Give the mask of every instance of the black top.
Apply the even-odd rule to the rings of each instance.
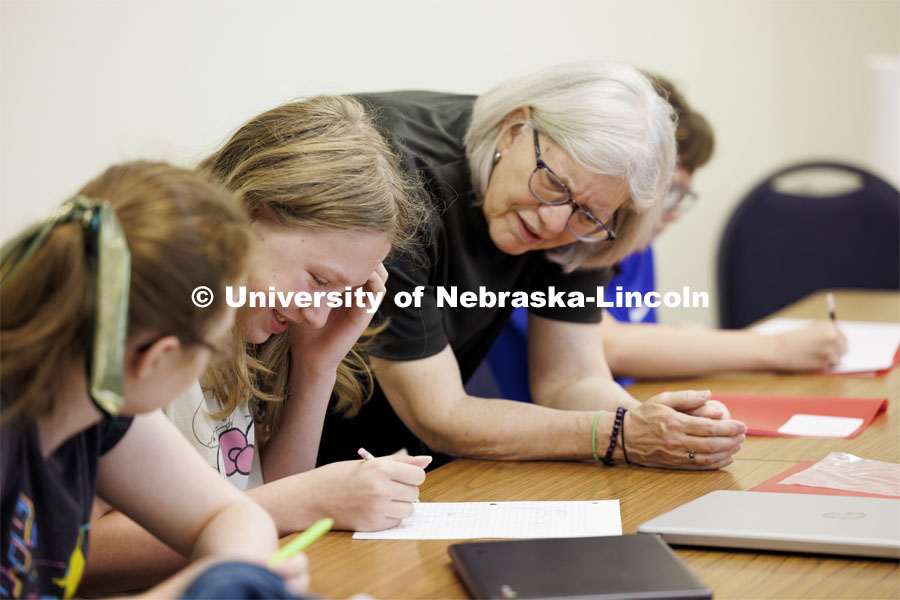
[[[476,97],[417,91],[358,95],[393,149],[401,156],[404,168],[418,177],[425,187],[426,201],[432,201],[439,215],[428,244],[385,263],[389,273],[386,296],[379,311],[379,319],[390,318],[388,328],[378,336],[372,355],[391,360],[413,360],[435,355],[449,344],[454,351],[464,382],[471,376],[509,319],[512,306],[458,308],[438,307],[438,289],[479,292],[481,285],[488,291],[547,292],[551,287],[558,292],[581,291],[587,297],[596,297],[596,288],[607,280],[606,269],[580,271],[567,275],[540,250],[515,256],[503,253],[492,243],[481,207],[476,206],[463,141]],[[319,464],[356,457],[356,450],[362,445],[375,454],[389,453],[405,446],[412,452],[426,451],[395,415],[377,385],[372,398],[353,420],[330,414],[325,423],[319,457]],[[576,322],[599,322],[602,310],[594,304],[583,308],[542,307],[530,309],[541,317]],[[425,287],[421,307],[399,307],[394,303],[398,292],[412,293],[418,285]]]
[[[46,461],[41,454],[38,432],[33,424],[21,427],[4,423],[0,437],[2,468],[0,475],[0,495],[2,499],[2,518],[0,522],[0,566],[0,597],[24,597],[28,596],[71,597],[78,587],[83,571],[88,538],[88,530],[100,456],[112,448],[124,435],[131,423],[130,417],[101,422],[64,442]]]

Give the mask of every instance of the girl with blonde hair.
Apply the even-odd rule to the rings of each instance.
[[[315,469],[317,448],[327,406],[333,395],[340,411],[352,415],[365,400],[368,369],[363,357],[374,305],[337,307],[261,306],[240,308],[231,343],[231,359],[207,371],[194,389],[178,400],[169,415],[210,464],[269,511],[282,535],[301,530],[323,516],[333,517],[337,528],[359,530],[390,528],[411,515],[430,457],[397,456],[340,462]],[[422,203],[415,198],[415,186],[402,175],[396,159],[358,102],[344,97],[320,96],[274,108],[248,121],[217,151],[200,163],[199,172],[237,194],[249,216],[256,248],[248,280],[248,293],[272,289],[282,292],[383,292],[387,274],[382,262],[391,251],[412,246],[429,217]],[[109,589],[148,583],[180,565],[178,558],[144,533],[144,537],[119,514],[103,516],[94,533],[105,538],[107,550],[91,564],[92,578]]]

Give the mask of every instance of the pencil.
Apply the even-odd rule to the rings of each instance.
[[[828,310],[829,318],[832,322],[836,320],[836,306],[835,301],[834,294],[830,292],[826,294],[826,302]]]
[[[269,562],[270,566],[276,565],[308,547],[313,542],[327,532],[332,527],[334,522],[332,518],[323,518],[312,525],[278,550],[272,557]]]

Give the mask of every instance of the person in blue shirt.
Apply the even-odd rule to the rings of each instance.
[[[639,378],[691,377],[715,372],[762,370],[797,371],[817,370],[837,362],[846,351],[846,340],[832,321],[819,321],[804,329],[776,335],[762,335],[747,330],[731,331],[707,329],[696,326],[675,326],[659,325],[655,307],[612,306],[605,309],[600,327],[606,360],[617,381],[626,387]],[[694,173],[711,159],[714,147],[714,133],[706,118],[690,106],[677,88],[664,77],[651,75],[657,93],[668,99],[678,117],[676,136],[679,163],[664,205],[661,221],[654,232],[654,237],[662,232],[668,224],[678,220],[696,202],[697,196],[690,187]],[[526,347],[527,331],[527,309],[517,308],[492,348],[475,379],[479,386],[496,385],[504,397],[530,402]],[[645,293],[656,290],[653,248],[649,246],[626,257],[616,266],[613,276],[605,287],[607,302],[612,301],[616,290]]]

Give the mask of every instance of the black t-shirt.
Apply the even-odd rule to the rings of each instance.
[[[370,351],[372,355],[391,360],[413,360],[434,355],[450,344],[465,382],[474,372],[509,319],[512,308],[510,298],[505,299],[506,307],[449,307],[450,292],[485,291],[484,298],[500,299],[490,293],[522,291],[532,297],[534,293],[581,291],[587,298],[596,296],[596,287],[605,283],[608,273],[605,269],[577,271],[567,275],[540,250],[515,256],[503,253],[492,243],[481,207],[476,205],[463,140],[476,97],[417,91],[358,95],[394,150],[401,155],[404,168],[416,175],[424,185],[426,200],[433,203],[438,215],[428,244],[420,246],[414,253],[399,256],[386,263],[389,274],[386,294],[377,318],[391,320]],[[319,456],[319,464],[355,457],[360,445],[377,454],[389,453],[405,446],[411,451],[427,451],[399,421],[377,385],[372,398],[353,420],[330,414],[326,420]],[[585,308],[554,307],[530,308],[535,314],[552,319],[581,322],[599,322],[602,309],[589,303]],[[417,286],[425,288],[420,306],[401,307],[394,303],[398,293],[413,294]],[[444,306],[438,306],[443,289]]]
[[[0,477],[0,495],[2,499],[2,518],[0,522],[0,544],[2,571],[0,575],[0,597],[71,597],[76,591],[83,572],[88,538],[88,530],[100,456],[109,450],[123,437],[131,423],[131,418],[120,418],[102,422],[76,435],[65,442],[46,460],[41,455],[38,432],[34,425],[3,424],[0,434],[2,473]]]

